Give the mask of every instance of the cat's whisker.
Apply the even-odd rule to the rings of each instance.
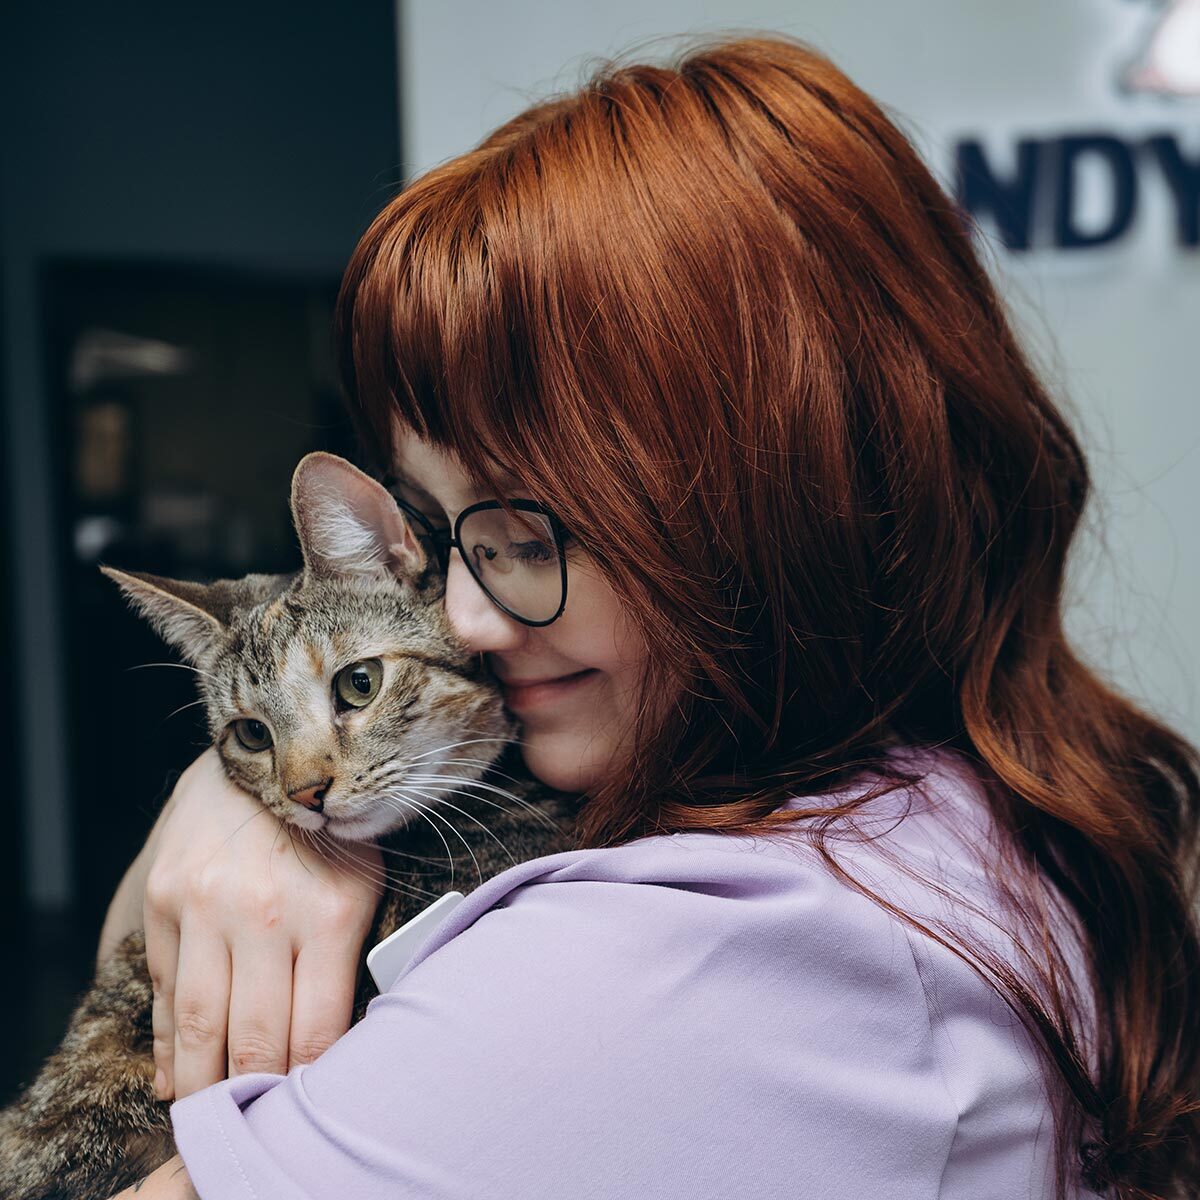
[[[218,850],[222,849],[248,824],[253,820],[260,816],[268,815],[269,811],[266,807],[261,807],[252,813],[233,830],[229,833],[222,843]]]
[[[519,777],[506,772],[500,771],[492,766],[487,760],[471,758],[453,758],[442,760],[443,764],[477,766],[489,774],[518,783],[526,782]]]
[[[206,702],[202,699],[198,699],[187,704],[181,705],[172,712],[160,722],[160,726],[170,719],[174,716],[193,707],[204,705]]]
[[[442,842],[445,849],[450,871],[450,882],[453,886],[455,870],[455,862],[453,854],[448,843],[438,827],[424,808],[418,803],[397,794],[393,790],[379,796],[379,803],[395,808],[402,806],[409,810],[416,809],[418,814],[429,824]],[[470,848],[461,834],[452,824],[446,822],[449,827],[470,851]]]
[[[468,777],[443,774],[424,773],[405,774],[404,778],[419,779],[429,782],[440,782],[456,784],[460,784],[465,787],[473,787],[485,789],[506,797],[518,803],[522,802],[522,797],[497,785],[489,783],[482,779],[475,779]]]
[[[472,794],[483,803],[503,812],[510,812],[512,804],[533,814],[542,815],[540,810],[534,805],[502,787],[490,784],[478,779],[461,779],[454,775],[406,775],[403,780],[404,784],[419,784],[429,787],[436,787],[466,796]],[[510,806],[499,804],[483,796],[480,792],[490,792],[494,795],[510,801]]]
[[[297,829],[304,839],[317,852],[327,856],[340,865],[351,875],[359,880],[378,887],[383,891],[403,892],[423,899],[436,897],[437,893],[420,887],[381,866],[378,871],[373,871],[339,841],[324,830],[311,830]]]
[[[444,752],[461,746],[482,743],[497,743],[506,744],[510,739],[503,737],[495,736],[469,739],[434,748],[412,757],[409,762],[418,762],[432,755],[444,753]]]
[[[337,860],[341,861],[349,873],[356,874],[367,883],[378,885],[380,891],[408,895],[423,901],[439,898],[439,893],[423,887],[400,875],[386,871],[380,876],[362,874],[360,869],[356,867],[356,860],[347,856],[344,847],[338,844],[337,839],[327,838],[327,850]]]
[[[302,827],[296,827],[295,831],[308,845],[319,853],[347,866],[349,873],[362,880],[382,886],[389,878],[388,873],[382,864],[377,868],[373,867],[354,856],[335,839],[331,838],[324,830],[307,830]]]
[[[464,779],[480,780],[495,779],[504,779],[520,788],[528,783],[528,779],[518,775],[511,775],[505,770],[497,770],[483,758],[445,758],[437,763],[423,763],[413,762],[411,766],[428,768],[447,767],[474,767],[479,769],[479,776],[463,776]]]
[[[416,792],[435,804],[443,804],[447,807],[466,816],[470,819],[475,820],[470,814],[445,800],[446,792],[431,790],[428,782],[423,786],[414,786],[421,782],[415,779],[406,780],[406,786],[412,787]],[[475,797],[481,802],[502,812],[508,814],[510,810],[501,805],[482,797]],[[502,842],[496,837],[493,831],[489,830],[480,821],[476,822],[508,853]]]
[[[479,780],[466,780],[453,777],[426,775],[413,775],[407,777],[407,781],[422,783],[455,783],[463,789],[475,789],[491,792],[509,799],[523,810],[557,830],[562,828],[549,815],[535,805],[511,792]],[[479,795],[479,801],[505,812],[510,810]]]
[[[292,845],[293,852],[305,871],[312,877],[312,873],[305,862],[302,856],[297,853],[295,847],[295,839],[293,835],[293,830],[289,827],[289,840]],[[299,831],[302,835],[304,831],[299,830]]]
[[[459,829],[441,814],[437,812],[435,807],[423,805],[407,791],[399,792],[393,791],[386,798],[388,802],[403,804],[415,809],[436,829],[435,819],[441,821],[461,842],[472,862],[481,881],[483,876],[479,863],[470,844]],[[455,868],[455,860],[448,843],[443,838],[450,864],[451,884],[453,883]],[[433,799],[426,795],[426,799]]]
[[[387,845],[381,841],[376,843],[377,847],[383,854],[406,858],[414,862],[426,864],[442,864],[445,860],[403,851]]]
[[[280,832],[287,832],[290,840],[290,826],[283,822],[279,822],[276,829],[267,858],[268,866],[268,873],[274,861],[274,848]]]
[[[465,810],[445,799],[444,795],[432,795],[420,788],[416,788],[417,793],[426,797],[431,803],[446,807],[466,817],[492,838],[514,865],[516,865],[516,861],[501,840],[482,822]],[[472,851],[472,857],[478,871],[478,864]],[[482,880],[482,872],[479,876]]]
[[[191,665],[172,662],[155,662],[135,665],[125,669],[129,671],[159,667],[165,667],[190,671],[199,675],[214,679],[216,678],[212,673]]]
[[[491,784],[484,778],[476,778],[472,775],[434,774],[433,770],[425,770],[425,772],[418,772],[422,779],[433,779],[462,782],[473,787],[488,787],[494,792],[498,792],[515,800],[522,799],[515,792],[511,792],[497,784]],[[445,766],[446,763],[439,763],[438,766]],[[454,762],[454,760],[446,760],[446,762]],[[415,775],[407,777],[415,779]]]

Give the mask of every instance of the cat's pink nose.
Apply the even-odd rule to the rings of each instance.
[[[323,811],[324,799],[333,782],[332,776],[322,783],[310,785],[302,789],[288,793],[289,799],[311,810],[319,813]]]

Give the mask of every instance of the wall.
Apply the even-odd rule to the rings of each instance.
[[[200,7],[139,4],[32,4],[9,6],[0,48],[0,142],[3,146],[0,244],[5,471],[13,519],[8,545],[13,662],[7,673],[16,695],[38,697],[19,706],[23,826],[30,898],[44,907],[70,900],[69,792],[63,698],[49,682],[63,678],[56,525],[51,480],[37,280],[41,263],[65,256],[225,267],[263,275],[336,280],[358,236],[399,180],[394,15],[388,0],[342,5],[297,2],[284,6],[216,1]]]

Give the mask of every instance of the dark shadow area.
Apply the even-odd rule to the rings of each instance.
[[[287,503],[289,473],[306,451],[319,448],[352,455],[352,435],[337,393],[328,340],[335,288],[220,273],[63,263],[46,268],[43,285],[49,346],[47,369],[63,550],[66,648],[77,903],[85,929],[92,930],[144,836],[171,775],[208,743],[192,675],[97,569],[99,563],[171,577],[209,579],[299,568]]]
[[[59,1041],[71,1006],[91,974],[98,933],[116,883],[138,850],[175,776],[207,742],[192,676],[99,572],[98,563],[193,579],[298,567],[287,502],[291,472],[301,455],[318,447],[353,456],[352,433],[341,407],[332,360],[331,313],[342,268],[363,228],[396,189],[400,174],[392,0],[349,6],[211,4],[200,10],[65,5],[14,9],[0,51],[2,118],[0,365],[5,421],[0,620],[7,685],[0,700],[11,814],[0,854],[0,930],[8,984],[0,992],[0,1104],[5,1103]]]

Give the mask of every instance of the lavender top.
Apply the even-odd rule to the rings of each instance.
[[[566,852],[517,865],[476,889],[420,947],[406,970],[356,1025],[316,1062],[278,1075],[252,1074],[221,1082],[172,1105],[177,1145],[202,1200],[324,1198],[449,1200],[776,1197],[977,1200],[1052,1196],[1053,1131],[1045,1073],[1028,1033],[995,992],[950,950],[909,928],[844,882],[800,839],[688,833],[644,838],[620,847]],[[902,789],[861,809],[880,843],[1002,921],[979,863],[995,833],[978,786],[955,757],[904,750],[930,772],[923,789]],[[834,842],[837,859],[864,883],[917,915],[950,917],[1002,948],[1010,943],[987,922],[910,880],[870,843]],[[812,808],[856,789],[791,803]]]

